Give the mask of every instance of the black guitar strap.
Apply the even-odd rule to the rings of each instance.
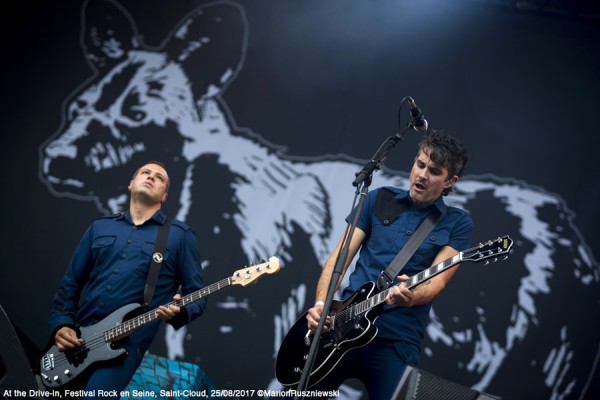
[[[173,219],[167,216],[163,224],[159,226],[152,259],[144,292],[144,307],[148,307],[153,296],[161,265],[164,258],[164,253],[172,220]]]
[[[434,208],[420,225],[411,237],[384,271],[380,275],[377,281],[377,287],[380,292],[386,289],[391,285],[393,281],[421,244],[427,235],[428,235],[441,219],[444,215],[436,208]]]

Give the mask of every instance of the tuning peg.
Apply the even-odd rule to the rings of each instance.
[[[489,260],[486,260],[484,263],[484,265],[488,265],[489,264]]]

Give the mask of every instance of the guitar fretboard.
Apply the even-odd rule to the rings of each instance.
[[[392,289],[391,287],[351,306],[336,314],[335,319],[340,320],[340,323],[344,323],[353,319],[357,316],[383,303]],[[463,252],[459,252],[458,254],[424,270],[412,276],[405,282],[406,286],[410,289],[416,286],[463,261]]]
[[[458,254],[450,258],[443,261],[438,264],[424,270],[413,276],[406,282],[406,286],[410,289],[418,285],[434,276],[455,265],[463,261],[463,252],[459,252]]]
[[[114,327],[109,329],[104,332],[104,340],[107,342],[126,336],[136,329],[141,327],[157,319],[156,309],[154,309],[131,319],[120,323]],[[183,297],[179,300],[167,304],[164,306],[174,305],[178,307],[184,307],[226,287],[231,285],[231,278],[225,278],[225,279],[198,290]]]
[[[491,259],[495,261],[502,255],[506,258],[514,242],[507,235],[496,239],[481,243],[476,246],[458,253],[454,256],[428,268],[409,278],[404,284],[411,289],[427,280],[452,267],[462,262],[467,261],[478,262]],[[393,287],[391,287],[352,305],[332,316],[334,319],[334,324],[338,323],[343,324],[351,320],[384,302]]]
[[[456,255],[426,269],[410,277],[406,282],[406,286],[410,289],[443,272],[449,268],[461,262],[463,253],[461,252]],[[372,296],[348,308],[348,310],[353,309],[349,315],[351,320],[356,315],[361,314],[384,302],[392,288],[389,288]]]

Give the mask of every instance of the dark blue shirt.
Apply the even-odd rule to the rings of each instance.
[[[144,291],[159,226],[165,222],[166,218],[165,214],[159,210],[148,221],[138,226],[134,225],[129,212],[103,217],[94,221],[84,234],[75,251],[54,300],[51,311],[50,329],[52,333],[62,326],[88,326],[98,322],[115,310],[129,303],[143,303]],[[178,220],[172,220],[167,243],[153,297],[148,309],[153,309],[170,302],[180,286],[184,296],[203,287],[201,261],[196,237],[190,227]],[[185,307],[171,322],[176,328],[192,320],[202,314],[206,304],[206,300],[200,300]],[[145,347],[149,345],[158,328],[158,323],[154,323],[138,338],[138,342]]]
[[[381,272],[385,270],[421,223],[434,208],[439,209],[443,217],[400,272],[410,277],[431,266],[437,254],[443,246],[449,246],[458,250],[465,250],[470,246],[473,229],[473,221],[466,212],[457,208],[446,206],[441,196],[433,205],[425,208],[416,208],[406,190],[390,187],[385,187],[395,193],[394,200],[405,202],[408,208],[391,225],[384,225],[375,214],[375,201],[380,187],[367,194],[357,226],[366,233],[366,238],[361,247],[355,269],[349,277],[349,285],[344,291],[343,297],[345,298],[369,281],[376,282]],[[420,347],[429,319],[430,304],[415,306],[410,308],[385,305],[383,313],[377,320],[378,337],[404,341]],[[346,220],[352,221],[354,211]]]

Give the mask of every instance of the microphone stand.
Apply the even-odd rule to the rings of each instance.
[[[407,128],[393,136],[388,137],[381,145],[373,157],[364,166],[357,174],[352,184],[357,188],[354,203],[358,197],[358,202],[352,223],[346,227],[344,240],[337,257],[332,274],[326,298],[324,302],[322,316],[327,316],[329,312],[339,279],[344,269],[349,253],[349,246],[359,218],[372,178],[373,172],[380,169],[390,150],[400,141],[404,139],[404,134],[409,130],[414,128],[413,122],[410,122]],[[297,393],[302,393],[308,386],[310,373],[313,367],[323,328],[326,318],[321,318],[313,335],[313,339],[302,372],[300,379],[296,388]],[[305,397],[296,395],[295,399]]]

